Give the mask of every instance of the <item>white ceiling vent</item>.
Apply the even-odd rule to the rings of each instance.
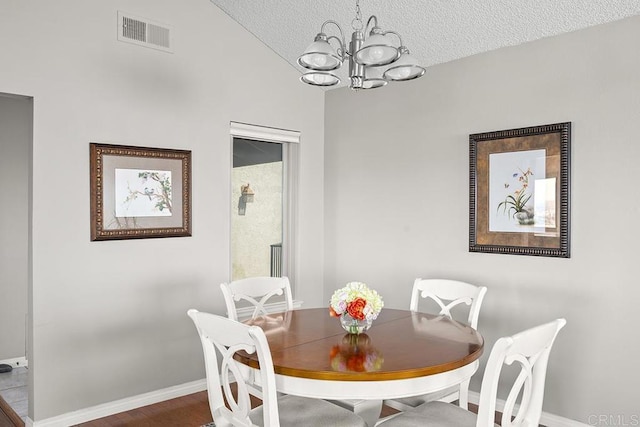
[[[118,11],[118,40],[168,52],[173,53],[171,42],[171,27],[165,24],[160,24],[147,19],[134,16],[124,12]]]

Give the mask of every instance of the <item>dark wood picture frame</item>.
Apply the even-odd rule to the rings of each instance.
[[[191,236],[191,151],[94,143],[90,143],[90,203],[91,241],[171,237]]]
[[[476,252],[570,258],[570,150],[571,122],[552,124],[469,135],[470,165],[470,180],[469,187],[470,201],[469,252]]]

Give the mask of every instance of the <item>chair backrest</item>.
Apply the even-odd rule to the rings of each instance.
[[[273,364],[267,340],[261,328],[257,326],[249,326],[225,317],[190,309],[188,313],[196,326],[202,345],[204,354],[209,403],[214,422],[218,427],[233,426],[254,426],[248,417],[251,407],[247,377],[240,368],[240,363],[232,359],[235,353],[242,350],[250,354],[257,353],[260,367],[259,374],[261,376],[264,426],[280,427]],[[230,385],[235,380],[237,384],[237,398],[232,392]],[[217,352],[222,357],[218,364]],[[229,405],[229,409],[225,404],[225,398]]]
[[[418,311],[420,298],[431,298],[440,308],[439,314],[452,318],[451,309],[460,304],[466,304],[469,308],[467,321],[470,326],[477,330],[478,319],[481,305],[487,288],[483,286],[477,286],[461,281],[445,279],[426,279],[418,278],[414,282],[410,306],[410,311]]]
[[[284,295],[286,310],[293,310],[293,303],[291,289],[288,277],[252,277],[226,283],[222,283],[220,286],[223,293],[227,309],[227,313],[228,317],[234,320],[238,320],[237,308],[236,303],[242,300],[249,302],[254,308],[251,319],[267,313],[265,305],[271,298],[277,295]]]
[[[566,324],[566,320],[562,318],[521,332],[509,337],[499,338],[493,347],[487,362],[481,387],[478,415],[476,427],[486,427],[494,425],[494,419],[500,375],[504,365],[514,365],[521,368],[514,381],[508,395],[503,412],[501,425],[504,427],[517,426],[527,427],[532,426],[538,426],[541,417],[547,366],[550,351],[557,335],[561,328]],[[519,405],[513,420],[515,405]]]

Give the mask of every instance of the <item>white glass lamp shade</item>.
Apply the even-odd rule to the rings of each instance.
[[[380,67],[365,67],[365,77],[362,84],[362,89],[373,89],[385,86],[389,82],[382,77],[382,72],[384,68]]]
[[[316,71],[312,71],[303,74],[300,78],[301,81],[308,84],[316,86],[332,86],[338,84],[341,79],[334,74],[330,72]]]
[[[399,55],[398,48],[392,45],[388,37],[382,34],[373,34],[367,39],[359,50],[354,54],[354,60],[358,63],[364,65],[377,66],[390,64],[398,59]]]
[[[316,39],[305,51],[298,59],[298,64],[303,67],[311,70],[320,71],[329,71],[337,69],[342,65],[342,59],[326,40]]]
[[[421,77],[425,72],[425,68],[418,65],[414,58],[410,55],[408,51],[405,51],[398,60],[389,67],[383,74],[384,78],[388,80],[399,81],[405,81]]]
[[[385,86],[388,82],[386,80],[382,79],[365,79],[362,85],[362,89],[373,89]]]

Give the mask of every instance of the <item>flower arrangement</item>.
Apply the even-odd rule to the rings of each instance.
[[[381,297],[376,291],[369,288],[365,283],[359,282],[349,282],[346,286],[335,291],[330,300],[330,316],[339,317],[346,313],[354,319],[362,321],[363,320],[370,322],[377,318],[384,305]]]

